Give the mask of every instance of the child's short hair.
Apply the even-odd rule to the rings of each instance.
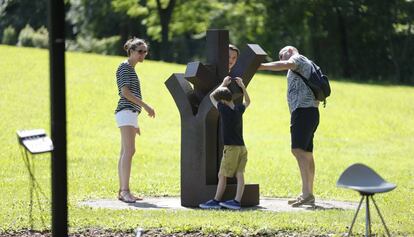
[[[237,54],[238,57],[240,55],[240,51],[235,45],[231,44],[229,44],[229,49],[235,51]]]
[[[214,99],[218,101],[223,100],[228,101],[232,101],[232,94],[230,90],[228,88],[224,87],[220,87],[215,91],[213,95]]]

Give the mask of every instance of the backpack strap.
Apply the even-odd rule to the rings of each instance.
[[[310,89],[311,89],[308,83],[308,79],[306,78],[300,73],[293,70],[290,70],[297,75],[299,75],[304,82],[308,87]],[[313,69],[313,65],[312,67],[311,71]]]
[[[301,77],[305,82],[305,84],[307,79],[301,74],[300,73],[293,70],[290,70]]]
[[[296,71],[292,70],[291,71],[298,75],[302,78],[303,81],[304,79],[305,84],[309,85],[307,83],[307,81],[308,79],[305,77],[300,73]],[[312,74],[312,70],[318,71],[317,70],[317,68],[313,61],[309,60],[311,63],[311,72]]]
[[[298,71],[290,70],[294,73],[300,76],[301,78],[308,87],[310,89],[311,89],[308,83],[308,79],[304,77],[301,73],[297,72]],[[311,70],[315,70],[315,72],[317,68],[316,67],[315,65],[311,60],[312,66]],[[323,106],[325,109],[326,105],[326,99],[325,99],[321,102],[323,102]]]

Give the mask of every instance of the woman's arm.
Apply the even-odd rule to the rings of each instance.
[[[142,100],[134,95],[127,86],[123,86],[121,89],[121,95],[131,102],[140,106],[144,108],[147,112],[150,117],[155,117],[155,112],[153,108],[147,104]]]

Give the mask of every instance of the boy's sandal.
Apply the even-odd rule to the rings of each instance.
[[[135,203],[136,201],[135,197],[131,194],[129,190],[119,190],[118,196],[118,200],[119,200],[126,203]]]
[[[307,198],[302,197],[296,202],[291,205],[293,207],[299,207],[303,205],[308,205],[315,206],[315,197],[311,194],[306,197]]]

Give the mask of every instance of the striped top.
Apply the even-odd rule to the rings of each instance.
[[[118,90],[118,94],[120,98],[115,112],[116,113],[122,110],[128,109],[140,113],[141,111],[141,106],[137,105],[123,97],[121,93],[121,88],[125,86],[138,98],[142,99],[141,93],[140,82],[138,76],[135,71],[135,70],[127,61],[123,61],[119,66],[116,73],[116,77]]]
[[[287,80],[288,86],[287,97],[290,113],[292,113],[295,109],[299,108],[318,107],[319,101],[316,100],[314,95],[310,88],[308,87],[300,76],[290,70],[289,70],[287,74]],[[304,56],[299,54],[293,55],[289,60],[293,62],[297,66],[293,71],[298,72],[306,78],[309,78],[312,70],[312,65],[311,61]]]

